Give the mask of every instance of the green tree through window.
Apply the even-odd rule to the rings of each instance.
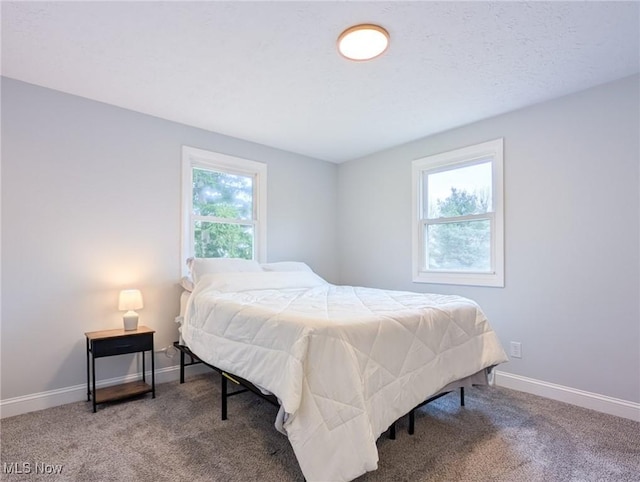
[[[462,222],[453,222],[429,225],[428,230],[429,269],[487,271],[490,267],[490,246],[491,240],[490,223],[486,220],[470,220]],[[452,218],[488,212],[488,196],[477,193],[470,193],[452,187],[450,196],[443,200],[438,200],[434,217],[441,217]]]
[[[253,259],[253,180],[251,176],[238,175],[196,168],[193,171],[193,213],[195,217],[194,234],[194,249],[196,257],[229,257],[249,259]]]

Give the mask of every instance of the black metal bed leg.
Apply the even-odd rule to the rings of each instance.
[[[180,383],[182,384],[184,383],[185,375],[185,355],[184,351],[180,350]]]
[[[460,387],[460,402],[461,406],[465,407],[464,389],[464,387]]]
[[[221,420],[227,420],[227,379],[221,372],[221,386],[222,390],[221,399]]]
[[[415,431],[415,409],[412,409],[409,413],[409,423],[408,434],[413,435]]]
[[[393,422],[390,427],[389,432],[389,437],[391,440],[395,440],[396,438],[396,422]]]

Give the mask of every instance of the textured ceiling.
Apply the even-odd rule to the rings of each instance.
[[[636,2],[113,2],[2,2],[2,75],[209,130],[333,162],[348,160],[458,126],[639,72],[639,46],[640,4]],[[391,44],[386,54],[371,62],[351,63],[336,53],[336,40],[341,31],[356,23],[378,23],[391,33]]]

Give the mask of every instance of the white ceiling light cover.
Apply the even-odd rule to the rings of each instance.
[[[389,33],[383,28],[377,25],[365,24],[350,27],[340,35],[338,42],[338,48],[340,53],[345,57],[351,60],[361,61],[370,60],[379,56],[386,51],[389,43]]]

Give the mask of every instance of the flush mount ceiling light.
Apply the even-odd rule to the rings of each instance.
[[[343,32],[338,39],[338,49],[341,54],[348,59],[358,61],[370,60],[379,56],[387,49],[389,42],[389,34],[385,29],[379,26],[370,24],[361,24],[349,28]]]

